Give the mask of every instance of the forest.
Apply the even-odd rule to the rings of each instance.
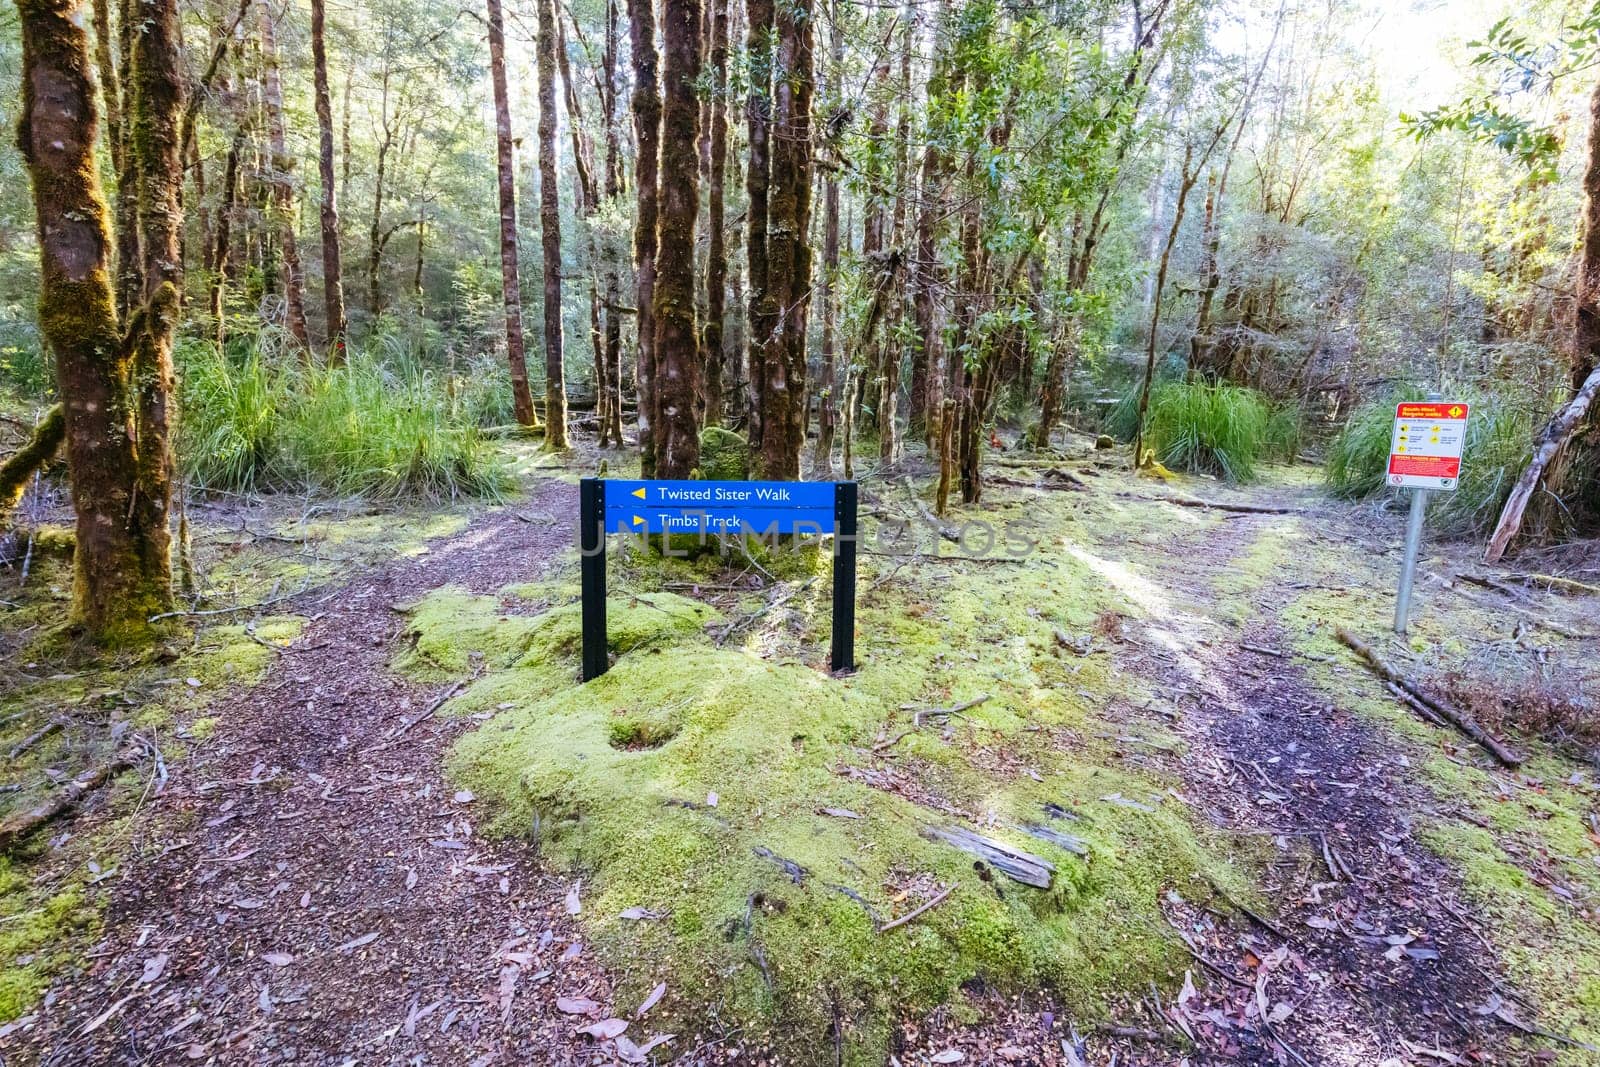
[[[1600,1064],[1600,3],[1585,0],[657,0],[13,0],[0,15],[0,569],[0,1063],[1349,1065]],[[848,485],[849,526],[763,537],[579,530],[593,481]],[[853,660],[829,658],[843,597]],[[614,545],[590,584],[588,533]]]

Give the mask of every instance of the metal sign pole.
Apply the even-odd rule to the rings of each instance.
[[[597,478],[585,478],[580,481],[580,541],[582,652],[581,680],[587,682],[605,673],[609,666],[607,649],[605,532],[604,527],[605,481]]]
[[[1424,488],[1413,488],[1412,495],[1394,624],[1394,633],[1404,636],[1408,631],[1415,574],[1422,538],[1427,503],[1432,491]],[[1428,394],[1427,399],[1430,403],[1443,402],[1443,393],[1435,391]]]
[[[832,625],[830,666],[833,673],[849,673],[855,671],[854,642],[857,560],[858,487],[855,482],[843,482],[835,484],[835,532],[832,599]]]
[[[1432,490],[1418,488],[1412,490],[1412,500],[1408,523],[1405,548],[1395,613],[1394,630],[1396,634],[1405,635],[1408,629],[1412,592],[1424,525],[1424,520],[1427,502]]]

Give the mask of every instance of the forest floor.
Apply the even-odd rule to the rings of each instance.
[[[614,669],[595,683],[575,685],[576,475],[599,460],[515,455],[522,490],[509,502],[394,513],[274,497],[192,505],[204,611],[162,657],[104,667],[49,643],[68,571],[42,550],[27,584],[0,603],[5,675],[0,816],[29,805],[133,735],[158,754],[0,866],[0,1053],[5,1064],[795,1062],[1406,1065],[1600,1061],[1600,790],[1593,765],[1572,744],[1508,733],[1527,762],[1507,770],[1459,734],[1421,722],[1332,638],[1347,625],[1408,670],[1462,693],[1594,692],[1594,598],[1464,584],[1471,546],[1430,547],[1411,638],[1388,635],[1401,517],[1380,507],[1331,504],[1303,469],[1276,471],[1251,488],[1136,478],[1079,441],[1058,456],[999,455],[986,501],[935,529],[910,502],[919,477],[862,476],[867,532],[855,677],[826,675],[826,561],[815,554],[674,562],[622,551],[612,562]],[[936,836],[953,826],[987,835],[1051,868],[1048,889],[1026,888]],[[979,518],[1032,548],[983,552],[944,536]],[[1181,506],[1200,499],[1282,510],[1252,513]]]

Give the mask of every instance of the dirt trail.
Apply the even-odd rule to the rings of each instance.
[[[1226,580],[1258,537],[1297,521],[1293,517],[1235,516],[1163,551],[1160,584],[1171,596],[1143,671],[1183,675],[1180,730],[1188,746],[1182,769],[1187,797],[1212,821],[1230,829],[1263,836],[1272,857],[1259,890],[1273,904],[1274,919],[1241,908],[1231,924],[1187,916],[1192,949],[1240,980],[1231,998],[1240,1009],[1262,994],[1285,1014],[1274,1026],[1219,1036],[1219,1044],[1238,1043],[1238,1059],[1367,1067],[1418,1062],[1430,1054],[1487,1056],[1489,1062],[1522,1062],[1505,1028],[1474,1013],[1500,987],[1496,954],[1472,922],[1457,875],[1416,838],[1414,822],[1441,806],[1416,780],[1413,748],[1339,705],[1310,682],[1278,620],[1285,590],[1273,580],[1251,594],[1250,622],[1236,631],[1213,618]],[[1251,971],[1239,963],[1251,956],[1267,962]]]
[[[337,594],[309,593],[300,610],[316,614],[262,684],[213,705],[219,736],[180,766],[144,824],[146,855],[116,881],[103,940],[84,975],[57,985],[31,1024],[8,1038],[4,1064],[459,1064],[596,1062],[596,1050],[553,1005],[557,995],[585,996],[610,1009],[610,984],[566,910],[568,884],[538,870],[526,850],[477,838],[473,800],[444,782],[439,765],[447,744],[471,723],[425,715],[452,686],[416,686],[388,669],[405,618],[393,608],[446,583],[484,594],[542,575],[566,544],[575,488],[542,481],[518,507],[491,510],[420,558],[395,561]],[[1198,1051],[1168,1054],[1144,1037],[1110,1040],[1125,1064],[1292,1063],[1365,1067],[1476,1053],[1487,1063],[1529,1062],[1502,1026],[1473,1013],[1501,984],[1494,952],[1474,927],[1453,872],[1416,839],[1414,821],[1439,806],[1408,770],[1408,746],[1329,700],[1293,658],[1244,648],[1289,649],[1270,588],[1250,593],[1252,622],[1241,631],[1218,620],[1222,586],[1254,542],[1293,517],[1251,516],[1191,528],[1137,567],[1107,563],[1106,577],[1144,604],[1137,637],[1118,657],[1174,698],[1187,751],[1174,769],[1202,818],[1261,837],[1270,917],[1239,908],[1225,915],[1172,898],[1167,915],[1189,942],[1207,986],[1193,1002]],[[974,1026],[931,1020],[929,1034],[961,1032],[966,1048],[999,1049],[1004,1019],[998,1012]],[[1046,1039],[1036,1063],[1068,1063]],[[1268,1004],[1269,1028],[1250,1008]],[[684,1041],[666,1059],[692,1053]]]
[[[536,1047],[549,1064],[578,1059],[588,1041],[548,1007],[553,991],[607,1001],[608,983],[581,947],[563,902],[568,887],[536,871],[524,852],[475,838],[473,804],[444,783],[439,770],[443,748],[466,724],[422,716],[449,688],[414,686],[387,668],[405,619],[391,608],[448,582],[482,594],[538,575],[565,544],[569,524],[555,521],[575,509],[575,489],[549,481],[515,508],[495,510],[417,559],[397,561],[333,597],[277,662],[262,685],[230,695],[212,709],[220,725],[216,741],[176,768],[146,833],[150,853],[118,881],[106,918],[107,935],[84,976],[61,987],[40,1007],[38,1024],[13,1036],[7,1062],[65,1065],[128,1063],[493,1063]]]

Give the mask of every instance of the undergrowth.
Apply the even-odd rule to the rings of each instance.
[[[1294,459],[1301,436],[1301,421],[1297,408],[1275,405],[1257,390],[1231,385],[1187,381],[1166,376],[1153,384],[1145,424],[1145,444],[1167,468],[1217,476],[1236,483],[1253,481],[1262,462]],[[1107,429],[1126,440],[1132,440],[1137,423],[1138,388],[1133,389],[1108,416]]]
[[[1464,398],[1471,404],[1460,480],[1454,492],[1436,494],[1430,507],[1430,523],[1449,535],[1480,536],[1492,527],[1518,477],[1529,462],[1539,415],[1533,406],[1510,397],[1471,391],[1451,390],[1452,398]],[[1359,407],[1329,445],[1325,465],[1326,485],[1332,496],[1357,501],[1388,491],[1387,474],[1396,403],[1422,400],[1427,392],[1418,386],[1403,386],[1387,397],[1374,399]]]
[[[506,474],[476,427],[459,409],[440,374],[410,352],[386,350],[381,340],[351,353],[346,364],[336,367],[309,366],[267,331],[224,351],[211,342],[189,340],[180,346],[181,408],[178,455],[186,477],[199,487],[217,489],[316,489],[377,499],[419,498],[437,500],[466,496],[497,497],[506,485]]]

